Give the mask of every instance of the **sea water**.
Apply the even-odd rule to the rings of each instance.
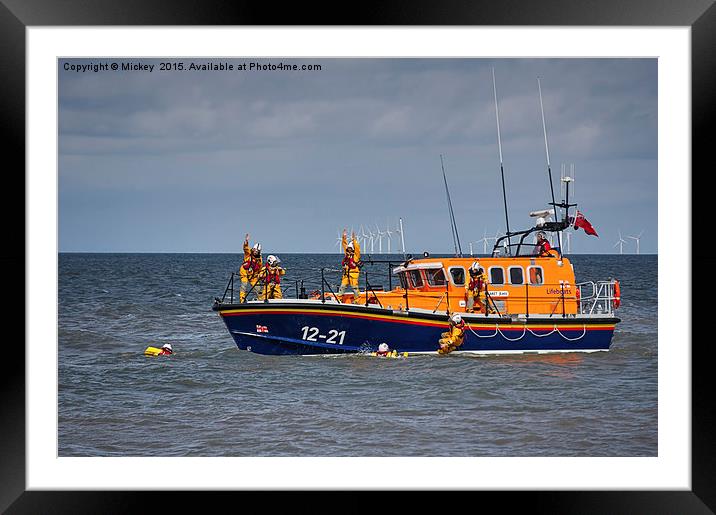
[[[238,350],[219,316],[210,309],[214,298],[223,296],[231,270],[237,270],[242,256],[231,254],[59,254],[58,314],[58,456],[338,456],[463,456],[467,457],[538,456],[657,456],[657,255],[572,255],[578,282],[619,278],[623,300],[612,345],[609,352],[477,357],[461,356],[411,356],[406,359],[381,359],[364,356],[266,356]],[[303,277],[307,292],[320,288],[320,268],[338,269],[341,255],[287,254],[280,256],[287,273],[283,281],[287,297],[295,296],[295,281]],[[371,284],[388,288],[387,264],[379,264],[368,274]],[[159,346],[172,343],[173,356],[157,358],[143,356],[146,346]],[[326,278],[337,286],[337,279],[328,269]]]

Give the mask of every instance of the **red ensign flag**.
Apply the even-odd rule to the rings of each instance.
[[[581,212],[577,211],[577,214],[573,224],[575,230],[581,227],[585,232],[585,233],[589,235],[599,236],[591,224],[584,216]]]

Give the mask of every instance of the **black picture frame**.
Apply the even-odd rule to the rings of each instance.
[[[25,198],[25,175],[18,172],[25,169],[25,29],[32,26],[177,25],[397,25],[678,26],[691,27],[692,58],[692,168],[710,174],[713,162],[709,128],[713,127],[716,84],[716,7],[713,0],[672,1],[668,0],[547,0],[532,2],[520,0],[481,1],[346,3],[338,12],[319,5],[292,4],[280,5],[241,1],[156,0],[152,1],[0,0],[0,112],[2,116],[0,147],[5,171],[5,201],[2,205],[5,234],[15,236],[0,259],[4,270],[6,327],[19,325],[14,315],[20,301],[17,291],[24,291],[23,306],[29,309],[48,309],[41,303],[32,302],[32,292],[25,291],[26,262],[25,241],[24,209],[10,202],[10,197]],[[564,491],[476,492],[481,503],[493,501],[513,510],[519,506],[537,513],[713,513],[716,508],[716,453],[714,447],[716,408],[711,396],[714,382],[710,367],[709,338],[707,334],[691,345],[692,369],[692,489],[688,491]],[[124,513],[150,510],[147,502],[158,503],[164,511],[187,507],[187,492],[59,491],[26,491],[25,350],[16,336],[4,342],[0,383],[0,510],[9,513]],[[250,493],[244,492],[192,492],[191,498],[208,507]],[[708,188],[697,188],[692,195],[692,206],[709,205]],[[692,268],[714,264],[703,251],[692,253]],[[692,327],[684,328],[685,336],[692,337]],[[414,499],[421,500],[420,492],[413,492]]]

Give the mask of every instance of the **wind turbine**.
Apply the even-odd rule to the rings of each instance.
[[[379,253],[382,254],[382,243],[385,233],[381,231],[378,225],[379,224],[376,224],[376,228],[378,237],[379,249]]]
[[[339,230],[337,240],[335,244],[333,245],[339,249],[341,248],[342,240],[342,231]]]
[[[614,247],[619,246],[620,250],[620,255],[623,254],[623,244],[626,243],[627,243],[622,237],[620,230],[619,233],[619,240],[615,243]]]
[[[487,244],[488,240],[486,228],[485,228],[482,239],[476,241],[476,243],[478,243],[482,242],[483,244],[483,254],[487,254]]]
[[[362,241],[361,248],[367,250],[367,246],[368,236],[365,232],[364,226],[360,225],[360,231],[359,235],[362,239]]]
[[[490,241],[494,241],[496,245],[496,243],[499,237],[499,232],[496,232],[494,237],[485,237],[484,240],[485,240],[484,247],[485,254],[487,254],[487,243]]]
[[[403,230],[402,217],[400,217],[398,227],[397,227],[395,232],[400,235],[401,245],[401,251],[405,258],[405,252],[404,235]]]
[[[374,251],[374,236],[375,236],[370,229],[368,229],[370,245],[371,249],[371,253],[375,252]]]
[[[392,236],[393,232],[391,230],[390,232],[389,221],[388,219],[386,222],[386,230],[385,234],[387,235],[388,239],[388,254],[392,253],[391,252],[391,244]]]
[[[638,236],[628,236],[628,238],[633,239],[636,241],[636,254],[639,254],[640,252],[640,239],[643,233],[643,229],[639,234]]]

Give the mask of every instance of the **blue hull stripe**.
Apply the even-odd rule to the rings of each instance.
[[[404,323],[400,320],[375,319],[341,316],[340,312],[330,314],[258,312],[254,311],[222,317],[238,348],[262,354],[338,354],[375,351],[380,343],[385,342],[398,352],[419,353],[433,353],[437,351],[441,333],[448,329],[448,324],[426,324]],[[457,351],[494,353],[537,352],[585,352],[609,349],[614,331],[614,322],[603,322],[597,323],[586,319],[583,323],[559,324],[556,320],[551,329],[546,328],[544,321],[508,327],[502,324],[486,327],[481,321],[481,327],[466,331],[464,343]]]

